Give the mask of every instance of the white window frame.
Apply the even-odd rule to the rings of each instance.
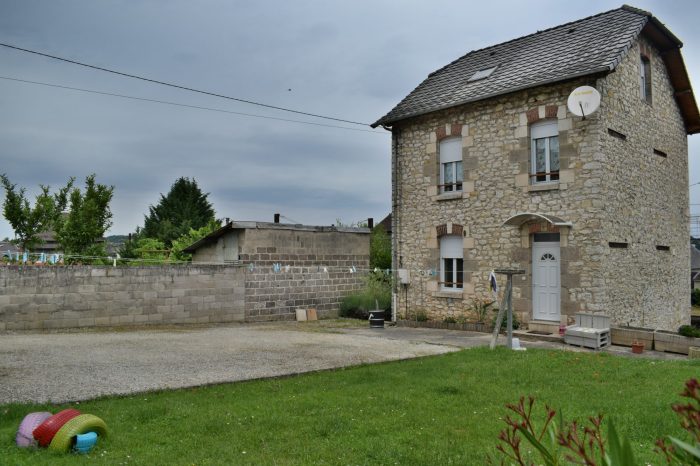
[[[462,142],[461,137],[452,137],[441,140],[439,146],[440,172],[439,193],[460,192],[463,190],[463,174],[462,151]],[[451,179],[446,179],[446,175],[448,167],[453,175]]]
[[[552,155],[550,152],[552,139],[556,137],[558,143],[558,120],[548,120],[541,122],[535,123],[530,127],[531,143],[531,163],[530,176],[531,184],[537,184],[558,182],[559,178],[559,169],[553,174],[551,169]],[[537,168],[537,156],[536,145],[538,140],[544,140],[545,156],[545,172],[538,175]],[[560,164],[560,151],[557,152],[558,161]]]
[[[440,238],[440,285],[442,290],[449,291],[462,291],[464,279],[463,254],[463,238],[459,235],[448,235]],[[448,284],[445,279],[446,275],[446,267],[449,267],[454,280]],[[461,282],[459,279],[459,273],[461,273]]]

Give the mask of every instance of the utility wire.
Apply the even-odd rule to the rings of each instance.
[[[193,92],[259,106],[308,116],[364,126],[369,126],[369,124],[327,116],[300,111],[271,105],[253,101],[201,90],[189,87],[148,78],[114,70],[56,56],[0,42],[0,46],[53,59],[85,67],[118,75],[136,79]]]
[[[368,132],[378,134],[389,134],[387,133],[368,129],[352,128],[343,126],[326,124],[299,120],[290,119],[238,112],[221,109],[186,104],[147,98],[87,89],[68,86],[50,83],[34,81],[4,76],[0,76],[0,79],[24,83],[89,93],[109,96],[161,104],[204,110],[258,118],[312,125],[326,127],[344,129],[354,131]]]

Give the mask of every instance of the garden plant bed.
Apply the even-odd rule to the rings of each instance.
[[[450,323],[434,321],[397,320],[396,324],[400,327],[423,328],[442,329],[468,331],[472,331],[486,333],[491,333],[493,329],[493,326],[485,323]]]
[[[689,354],[689,348],[692,347],[700,346],[700,338],[696,338],[683,336],[675,332],[656,330],[654,337],[654,341],[655,349],[658,351],[670,352],[684,354]]]
[[[644,344],[644,350],[650,350],[654,349],[654,329],[641,328],[635,327],[611,327],[611,334],[612,344],[614,345],[631,347],[636,342]]]
[[[663,464],[663,459],[652,452],[656,438],[668,434],[683,438],[684,433],[669,405],[679,402],[684,381],[698,374],[700,363],[693,361],[665,361],[623,358],[611,355],[530,349],[525,352],[476,348],[439,356],[279,378],[100,399],[73,404],[12,404],[0,406],[0,456],[4,464],[80,465],[85,464],[415,464],[485,464],[488,453],[499,463],[501,458],[495,455],[498,433],[505,427],[506,403],[516,403],[520,396],[536,395],[536,421],[542,421],[545,403],[562,411],[566,421],[605,413],[604,429],[611,418],[620,434],[630,440],[638,464]],[[100,416],[109,425],[110,435],[89,455],[57,455],[45,450],[21,450],[13,442],[18,424],[29,411],[55,411],[71,407]]]

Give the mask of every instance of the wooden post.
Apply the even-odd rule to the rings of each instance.
[[[525,274],[525,271],[521,269],[499,269],[495,270],[495,274],[505,274],[507,277],[506,287],[503,298],[496,320],[490,345],[490,349],[494,349],[496,345],[498,336],[503,319],[503,315],[507,310],[507,347],[512,350],[512,279],[513,275]]]

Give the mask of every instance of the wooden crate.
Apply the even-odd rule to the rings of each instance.
[[[595,314],[577,313],[575,316],[575,324],[566,328],[564,339],[565,343],[577,346],[582,346],[597,349],[611,345],[609,317],[602,315]]]
[[[652,350],[654,343],[654,330],[652,329],[639,328],[635,327],[611,327],[611,343],[615,345],[626,346],[632,346],[633,343],[638,342],[643,344],[645,350]]]
[[[599,349],[610,345],[610,331],[608,330],[597,329],[577,327],[568,327],[564,336],[565,343],[576,346],[581,346],[595,349]]]

